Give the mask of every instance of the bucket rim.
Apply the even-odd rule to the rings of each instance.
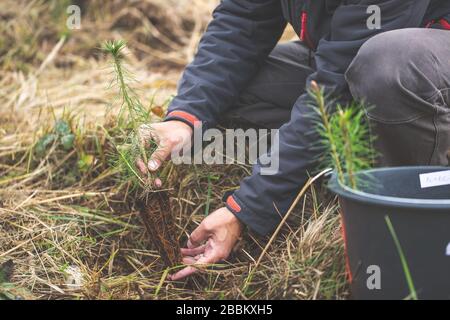
[[[379,195],[362,191],[356,190],[342,184],[337,177],[336,171],[334,170],[331,178],[328,183],[328,188],[337,195],[341,197],[359,202],[382,206],[388,206],[400,208],[419,209],[443,209],[450,210],[450,199],[428,199],[408,198],[398,197]],[[450,167],[436,166],[403,166],[401,167],[387,167],[364,170],[357,173],[360,174],[384,171],[384,172],[388,171],[427,170],[446,171],[450,170]]]

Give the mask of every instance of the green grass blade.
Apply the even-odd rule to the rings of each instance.
[[[392,223],[388,215],[386,215],[385,218],[386,223],[393,239],[397,249],[399,255],[401,260],[402,266],[405,276],[409,289],[410,293],[410,297],[414,300],[418,300],[417,294],[415,288],[409,268],[407,261],[398,238]]]

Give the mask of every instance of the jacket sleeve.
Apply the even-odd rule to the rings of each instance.
[[[311,146],[318,138],[310,115],[311,111],[308,105],[308,96],[305,94],[298,99],[291,114],[291,120],[280,128],[278,132],[279,147],[271,151],[271,158],[278,157],[279,161],[279,171],[273,175],[262,175],[260,171],[263,167],[260,162],[254,166],[252,175],[243,180],[239,189],[225,199],[226,205],[242,222],[261,235],[266,235],[272,232],[288,209],[300,187],[306,182],[308,175],[314,168],[318,154]],[[347,1],[345,5],[340,5],[333,15],[329,34],[319,41],[316,56],[317,72],[309,77],[308,85],[312,79],[324,86],[328,92],[345,100],[351,99],[348,87],[344,77],[345,72],[361,46],[364,42],[377,33],[402,28],[420,26],[428,5],[429,1],[401,0],[377,1]],[[382,30],[371,30],[366,26],[367,12],[368,5],[378,4],[381,8]]]
[[[194,121],[202,121],[203,127],[213,127],[218,121],[218,117],[226,112],[236,101],[241,91],[253,76],[278,41],[286,25],[282,13],[280,0],[222,0],[220,5],[214,11],[213,18],[200,42],[198,50],[192,63],[187,66],[178,85],[178,94],[171,102],[166,120],[178,119],[192,125]]]

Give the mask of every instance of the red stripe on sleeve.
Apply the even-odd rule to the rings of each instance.
[[[228,204],[231,209],[232,209],[237,213],[239,213],[241,211],[241,207],[239,205],[231,195],[227,198],[227,199],[226,203]]]
[[[173,111],[168,114],[167,117],[178,117],[183,119],[187,121],[194,126],[199,122],[199,119],[195,116],[187,112],[183,111],[175,110],[177,111]]]

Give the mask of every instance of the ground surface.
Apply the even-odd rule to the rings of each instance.
[[[118,111],[115,90],[109,86],[112,76],[109,62],[98,49],[104,40],[125,39],[128,43],[126,62],[136,79],[133,85],[141,99],[153,112],[153,121],[159,121],[159,110],[176,90],[176,83],[184,66],[192,57],[201,34],[210,18],[216,0],[177,1],[173,0],[109,1],[72,1],[82,8],[81,30],[67,30],[65,10],[71,1],[30,1],[4,0],[0,3],[0,161],[0,298],[61,299],[168,299],[172,298],[293,299],[345,298],[347,294],[337,205],[326,197],[318,184],[301,202],[255,271],[254,265],[267,241],[250,234],[246,235],[228,261],[207,272],[185,281],[175,283],[166,281],[166,270],[148,237],[137,214],[129,182],[123,180],[109,158],[110,142],[105,132],[114,132],[113,126]],[[220,205],[223,192],[237,187],[241,177],[249,174],[251,168],[245,164],[213,167],[187,166],[167,168],[167,185],[176,217],[179,239],[181,244],[204,216]],[[61,124],[66,124],[74,139],[65,147],[62,142]],[[45,139],[55,134],[59,137],[45,145]],[[293,35],[287,32],[285,40]]]

